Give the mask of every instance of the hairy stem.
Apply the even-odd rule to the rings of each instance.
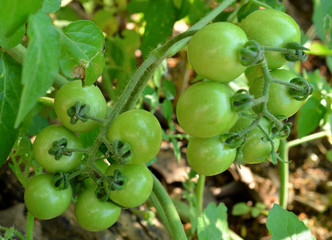
[[[287,141],[285,140],[280,140],[279,153],[281,158],[284,159],[285,162],[281,162],[279,163],[280,175],[280,186],[279,201],[281,206],[285,209],[287,209],[288,197],[288,193],[289,171],[288,156],[288,150]]]
[[[27,218],[26,231],[26,239],[29,240],[33,240],[33,230],[34,220],[34,216],[32,215],[28,212]]]
[[[198,213],[200,214],[202,213],[203,205],[203,197],[204,193],[205,179],[206,179],[205,175],[201,175],[200,173],[198,181],[196,188],[196,192]]]

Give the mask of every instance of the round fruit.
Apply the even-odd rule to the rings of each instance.
[[[110,199],[121,206],[130,208],[131,207],[136,207],[144,203],[149,197],[152,191],[153,183],[152,175],[148,168],[141,164],[128,164],[124,165],[112,165],[107,169],[106,174],[108,176],[113,176],[116,169],[118,169],[121,175],[126,176],[124,181],[122,190],[117,190],[111,191],[110,195]]]
[[[247,36],[241,28],[231,23],[225,22],[217,22],[204,27],[193,36],[188,45],[188,58],[194,70],[203,77],[214,81],[223,82],[228,82],[236,78],[242,74],[246,68],[245,66],[241,65],[239,52],[241,47],[248,41]]]
[[[95,193],[96,187],[92,186],[80,193],[77,201],[75,205],[75,215],[79,224],[85,229],[89,231],[101,231],[106,229],[112,226],[116,222],[119,217],[121,212],[121,208],[113,203],[109,201],[103,201],[97,198]]]
[[[80,102],[82,107],[85,103],[85,105],[89,105],[90,108],[88,112],[90,116],[103,119],[106,115],[107,108],[105,99],[102,93],[98,87],[93,85],[89,86],[82,87],[82,82],[79,80],[69,82],[60,88],[56,94],[54,102],[54,108],[59,118],[65,127],[75,132],[89,132],[101,124],[96,121],[89,119],[84,122],[79,120],[74,124],[70,124],[70,118],[67,113],[67,110],[78,102]]]
[[[112,144],[115,139],[121,140],[128,143],[131,147],[132,158],[130,163],[145,163],[149,161],[154,158],[157,154],[159,152],[162,140],[162,134],[161,127],[158,121],[153,114],[147,111],[138,109],[125,112],[117,116],[113,121],[110,126],[108,130],[107,137],[108,141]]]
[[[297,100],[291,96],[288,91],[288,87],[284,85],[276,83],[271,83],[270,86],[268,96],[267,109],[275,116],[282,115],[288,117],[292,116],[298,111],[302,104],[302,101]],[[255,98],[258,98],[263,94],[264,80],[263,76],[261,76],[252,81],[250,86],[249,91]],[[272,78],[287,82],[290,82],[292,79],[297,77],[296,75],[288,70],[282,69],[277,69],[270,72]],[[261,110],[258,106],[255,110]]]
[[[219,136],[216,137],[208,138],[199,138],[193,137],[189,142],[186,153],[188,162],[192,169],[198,173],[203,175],[210,176],[218,174],[223,172],[228,169],[235,159],[236,155],[236,148],[230,148],[221,141]]]
[[[50,155],[48,151],[52,148],[53,141],[58,141],[63,138],[67,138],[67,143],[66,148],[82,148],[82,145],[78,136],[73,133],[64,127],[59,125],[52,125],[43,129],[37,136],[34,142],[33,147],[34,156],[36,160],[43,168],[49,172],[69,172],[73,170],[78,167],[81,161],[82,157],[82,153],[78,152],[72,152],[70,156],[63,155],[59,160],[56,160],[54,155]]]
[[[42,220],[51,219],[56,217],[62,214],[68,207],[71,201],[72,197],[72,187],[69,185],[66,189],[62,190],[57,189],[52,183],[53,175],[49,174],[43,174],[32,177],[29,181],[26,187],[24,195],[24,201],[27,208],[29,212],[35,217]]]
[[[290,42],[296,42],[300,43],[301,35],[299,27],[292,17],[283,12],[277,10],[271,9],[264,9],[255,11],[247,16],[241,23],[241,27],[245,32],[249,39],[255,40],[263,46],[283,48],[287,46],[285,45]],[[278,52],[267,51],[265,54],[269,68],[274,69],[278,68],[284,65],[287,61],[282,53]]]
[[[237,114],[231,108],[230,99],[233,93],[229,87],[220,83],[209,81],[205,81],[193,85],[186,89],[180,97],[178,101],[176,110],[177,118],[181,127],[189,134],[196,137],[205,138],[216,136],[226,132],[234,125],[237,119]]]
[[[268,158],[270,153],[271,153],[272,149],[271,143],[267,140],[261,130],[256,126],[248,132],[247,138],[242,150],[243,163],[250,164],[255,164],[264,162]],[[231,132],[238,132],[243,130],[250,126],[251,122],[250,120],[244,118],[240,118],[231,130]],[[264,118],[260,119],[260,124],[267,133],[271,135],[271,130],[268,121]],[[273,139],[275,151],[279,148],[279,139]]]

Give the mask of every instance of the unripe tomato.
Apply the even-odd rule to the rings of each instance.
[[[193,137],[189,142],[186,153],[188,162],[192,169],[198,173],[208,176],[216,175],[223,172],[228,169],[235,159],[236,155],[236,148],[230,148],[221,141],[219,136],[215,137],[209,138],[199,138]]]
[[[226,132],[234,125],[237,119],[237,113],[231,110],[231,106],[230,99],[233,93],[233,91],[227,86],[217,82],[206,81],[204,82],[197,83],[191,86],[183,92],[178,101],[176,111],[177,118],[181,127],[189,134],[196,137],[205,138],[216,136]]]
[[[303,102],[294,98],[289,94],[287,86],[276,83],[271,83],[270,86],[268,96],[267,109],[275,116],[282,115],[288,117],[292,116],[298,111],[301,106]],[[255,98],[259,98],[263,92],[264,80],[263,75],[253,80],[250,86],[249,91]],[[290,82],[292,79],[297,77],[296,75],[288,70],[282,69],[277,69],[270,72],[271,76],[276,79],[287,82]],[[260,106],[254,109],[260,112]]]
[[[79,120],[74,124],[70,124],[70,118],[67,113],[68,109],[73,106],[79,101],[82,105],[87,103],[90,107],[88,114],[94,117],[101,118],[105,118],[107,109],[106,101],[102,93],[98,87],[93,85],[89,86],[82,87],[82,82],[79,80],[69,82],[60,88],[57,92],[55,96],[54,103],[54,108],[57,115],[65,127],[72,131],[81,133],[82,132],[89,132],[101,124],[96,121],[89,119],[85,122]]]
[[[67,138],[67,148],[82,148],[81,142],[78,136],[64,127],[59,125],[50,125],[42,130],[37,136],[34,142],[33,147],[34,156],[36,161],[46,170],[53,173],[58,172],[69,172],[73,170],[78,167],[81,162],[82,157],[82,153],[78,152],[74,152],[69,156],[64,155],[58,160],[56,160],[54,155],[49,154],[49,149],[52,148],[53,141],[58,141],[63,138]]]
[[[62,214],[68,207],[71,201],[72,197],[72,187],[69,185],[67,189],[61,190],[57,189],[52,183],[53,175],[49,174],[43,174],[32,177],[29,181],[25,189],[24,196],[24,201],[27,208],[30,213],[35,217],[43,220],[50,219],[54,218]]]
[[[241,27],[245,32],[249,39],[255,40],[263,46],[275,47],[284,48],[288,42],[296,42],[300,43],[301,35],[299,27],[293,18],[283,12],[277,10],[271,9],[266,9],[262,10],[257,10],[247,16],[241,23]],[[270,52],[265,52],[265,54],[269,68],[274,69],[278,68],[284,65],[287,61],[282,53],[269,51]]]
[[[221,82],[228,82],[236,78],[242,74],[246,68],[246,67],[240,64],[240,49],[248,40],[246,35],[242,29],[236,25],[226,22],[217,22],[204,27],[193,36],[188,45],[188,58],[194,70],[201,76],[210,80]]]

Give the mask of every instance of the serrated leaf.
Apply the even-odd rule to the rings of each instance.
[[[332,47],[332,40],[331,42],[332,36],[332,30],[331,32],[332,26],[332,1],[328,0],[314,0],[314,11],[312,19],[314,24],[315,28],[317,34],[321,40],[326,42],[326,44],[330,47]]]
[[[0,35],[0,46],[5,49],[9,49],[14,47],[20,43],[25,34],[25,25],[22,25],[22,26],[18,28],[16,32],[8,37],[7,37],[4,35]]]
[[[8,37],[13,34],[20,27],[26,22],[30,14],[32,14],[42,7],[43,0],[23,0],[25,1],[19,0],[0,0],[0,21],[1,25],[0,32],[0,36],[2,35]]]
[[[229,232],[227,220],[227,208],[222,202],[217,208],[215,204],[216,203],[210,203],[204,210],[202,216],[198,218],[197,232],[199,240],[209,240],[213,239],[224,240],[228,240],[230,239],[229,234]]]
[[[42,8],[43,11],[47,13],[53,13],[60,9],[61,7],[61,0],[44,0]]]
[[[20,104],[15,126],[18,126],[29,111],[33,108],[39,97],[44,96],[47,90],[52,86],[55,74],[57,74],[59,69],[59,51],[60,53],[59,35],[57,30],[52,24],[50,17],[40,10],[39,12],[29,18],[28,31],[29,43],[26,55],[23,62],[22,79],[23,88],[21,97]]]
[[[142,38],[141,50],[144,58],[146,58],[151,50],[157,47],[161,43],[165,41],[167,37],[171,35],[175,21],[175,13],[173,4],[172,0],[154,0],[149,2],[148,8],[146,9],[144,17],[146,21],[146,25],[144,34]],[[156,35],[156,29],[158,29],[158,33]]]
[[[272,236],[271,240],[309,240],[313,240],[315,239],[312,235],[309,229],[297,218],[295,214],[284,209],[278,204],[274,204],[273,208],[270,210],[266,225],[270,232]]]
[[[320,103],[320,100],[313,96],[307,100],[298,113],[297,117],[298,119],[297,130],[299,137],[300,138],[301,138],[307,135],[316,129],[320,122],[326,112],[326,108]]]
[[[0,137],[0,167],[6,159],[12,148],[15,142],[18,135],[18,129],[15,129],[14,126],[15,121],[19,104],[19,99],[21,92],[21,86],[20,82],[21,76],[21,66],[15,61],[5,53],[0,51]]]
[[[233,206],[232,212],[232,215],[236,216],[245,215],[243,214],[248,214],[250,212],[251,208],[252,207],[249,207],[245,202],[241,202],[236,204]]]
[[[94,22],[85,20],[79,20],[70,24],[66,27],[61,35],[62,46],[60,66],[65,75],[71,78],[83,78],[88,86],[93,84],[98,78],[102,74],[105,63],[103,50],[104,44],[104,35]],[[82,66],[80,73],[76,70]]]

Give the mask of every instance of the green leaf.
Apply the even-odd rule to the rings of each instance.
[[[299,137],[300,138],[301,138],[307,135],[316,129],[320,122],[326,112],[326,108],[320,103],[320,99],[317,98],[313,96],[307,100],[298,113],[297,116],[298,119],[297,130]]]
[[[329,161],[332,163],[332,148],[330,151],[329,149],[326,153],[326,157],[328,160]]]
[[[17,31],[13,34],[8,37],[7,37],[4,35],[0,35],[0,46],[5,49],[9,49],[14,47],[20,43],[25,34],[25,25],[21,25],[23,26],[19,27]]]
[[[249,2],[245,4],[239,9],[237,16],[238,18],[238,22],[240,22],[245,18],[251,13],[254,11],[258,10],[259,8],[260,7],[256,4],[252,2]]]
[[[176,90],[175,86],[173,82],[166,79],[164,79],[162,89],[166,98],[166,99],[171,100],[173,100],[175,96]]]
[[[331,49],[332,45],[332,40],[331,42],[332,36],[332,1],[328,0],[314,0],[314,11],[312,19],[314,24],[315,28],[317,34],[321,40],[326,42],[326,43]]]
[[[19,99],[21,92],[21,86],[20,82],[21,76],[21,66],[4,52],[0,51],[0,137],[0,166],[4,163],[14,144],[18,135],[18,129],[14,129],[14,124],[16,117],[19,104]]]
[[[38,113],[34,115],[28,130],[28,134],[31,136],[37,135],[40,131],[49,125],[47,118],[45,118],[39,115],[39,113]]]
[[[173,151],[175,155],[175,158],[176,156],[178,162],[180,162],[181,156],[181,152],[180,147],[177,140],[175,138],[171,138],[171,141],[173,145]]]
[[[98,78],[102,74],[105,63],[103,50],[104,42],[104,35],[94,22],[85,20],[80,20],[69,24],[61,35],[62,46],[60,66],[65,75],[71,78],[83,78],[88,86],[93,84]]]
[[[190,23],[194,23],[196,22],[206,15],[209,10],[209,9],[207,6],[205,1],[201,0],[194,0],[191,5],[189,13],[189,17]]]
[[[133,0],[129,1],[129,2],[127,6],[127,10],[132,14],[134,13],[145,12],[147,8],[148,10],[149,0]]]
[[[29,43],[26,55],[23,62],[22,79],[23,88],[21,97],[20,104],[15,126],[18,126],[29,111],[33,108],[39,97],[44,96],[47,90],[52,86],[55,74],[57,74],[59,69],[59,55],[60,51],[59,36],[58,32],[53,25],[49,16],[41,11],[40,11],[29,18],[28,31]]]
[[[229,232],[227,220],[227,209],[225,205],[221,203],[218,207],[216,207],[215,203],[210,203],[203,212],[202,216],[198,218],[198,221],[197,232],[199,240],[209,240],[213,239],[224,240],[228,240],[230,239],[229,235],[228,231]]]
[[[309,240],[313,240],[315,239],[312,235],[309,229],[297,218],[295,214],[284,209],[280,206],[278,204],[274,204],[273,208],[270,210],[266,225],[270,232],[272,236],[271,240]]]
[[[42,8],[43,11],[47,13],[53,13],[60,9],[61,7],[61,0],[44,0]]]
[[[332,49],[330,49],[325,45],[319,42],[315,42],[317,41],[313,42],[307,47],[311,50],[306,53],[316,55],[321,55],[325,56],[327,55],[332,56]]]
[[[96,139],[99,133],[100,129],[100,127],[97,127],[97,128],[89,132],[85,133],[80,133],[80,139],[82,143],[84,148],[86,148],[92,146]]]
[[[165,99],[162,104],[162,110],[163,114],[169,123],[171,122],[172,118],[173,110],[173,106],[170,100],[166,99]]]
[[[26,22],[30,14],[32,14],[42,7],[43,0],[23,0],[25,1],[19,0],[0,0],[0,20],[1,26],[0,31],[0,35],[8,37],[11,35]]]
[[[326,61],[328,68],[330,71],[331,73],[332,71],[332,56],[328,56],[327,58],[326,56]]]
[[[175,22],[175,13],[173,4],[172,0],[154,0],[149,2],[149,4],[144,16],[146,21],[146,25],[144,34],[142,38],[141,50],[144,58],[146,58],[152,49],[156,48],[158,45],[166,40],[166,38],[172,34],[173,26]],[[156,35],[156,29],[158,29],[158,33]]]
[[[250,205],[249,207],[245,202],[241,202],[236,204],[233,206],[232,212],[232,215],[237,216],[244,215],[249,213],[251,209]]]
[[[251,216],[254,218],[258,217],[260,214],[260,210],[256,207],[252,207],[251,210]]]

